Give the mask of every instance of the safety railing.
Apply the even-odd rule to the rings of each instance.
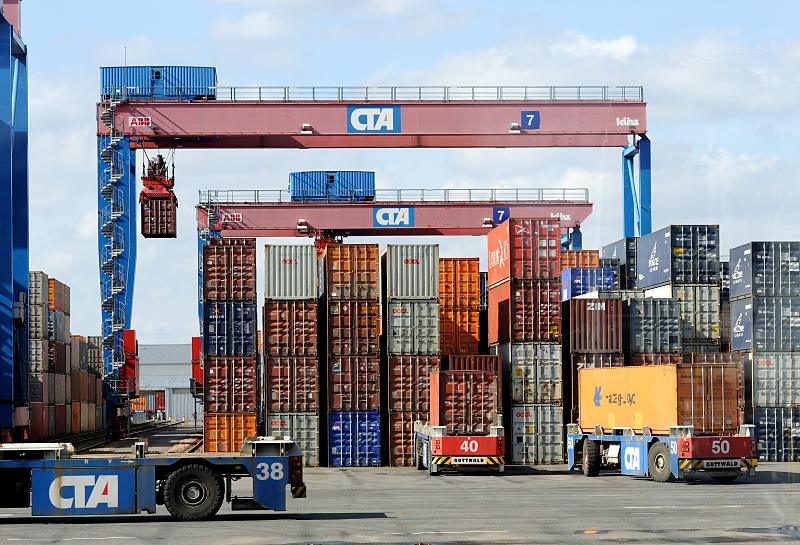
[[[217,205],[227,203],[254,204],[289,203],[315,203],[322,202],[331,203],[354,202],[362,203],[367,202],[393,203],[402,202],[450,202],[454,203],[475,202],[548,202],[557,201],[589,203],[588,188],[536,188],[504,189],[471,189],[447,188],[445,189],[376,189],[374,195],[365,196],[363,191],[354,191],[352,196],[340,194],[335,198],[322,196],[298,195],[285,190],[205,190],[199,192],[199,204],[204,205]]]
[[[643,102],[643,86],[309,86],[305,87],[271,86],[204,87],[192,86],[175,87],[159,87],[152,89],[137,87],[113,87],[102,89],[101,93],[104,98],[117,98],[125,100],[210,100],[240,102],[416,102],[423,101],[452,102],[505,101],[521,102],[532,101],[620,101]]]

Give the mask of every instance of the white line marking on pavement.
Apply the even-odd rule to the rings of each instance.
[[[434,535],[465,534],[493,534],[495,533],[500,534],[509,533],[509,531],[480,530],[472,530],[470,531],[434,531],[412,532],[385,533],[381,535]]]
[[[62,538],[58,541],[74,541],[97,540],[113,540],[124,539],[128,540],[137,538],[132,537],[120,536],[108,536],[106,537],[86,537],[66,538]],[[6,538],[6,541],[13,542],[22,541],[42,541],[42,539],[24,538]]]
[[[666,505],[662,506],[625,506],[624,509],[639,510],[675,509],[695,509],[699,510],[712,509],[729,509],[744,508],[740,505],[707,506],[688,506]]]

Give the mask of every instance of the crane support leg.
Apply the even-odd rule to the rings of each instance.
[[[637,142],[623,149],[622,158],[623,182],[623,237],[636,237],[648,234],[652,231],[651,192],[651,168],[650,139],[643,135]],[[638,193],[637,191],[635,171],[635,159],[638,154],[639,158]]]

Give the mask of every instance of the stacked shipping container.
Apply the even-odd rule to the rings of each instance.
[[[263,311],[263,326],[265,382],[266,426],[268,435],[280,434],[290,437],[297,442],[303,452],[305,465],[318,466],[320,458],[319,424],[320,394],[318,340],[318,264],[315,247],[308,245],[266,245],[265,250],[265,297]]]
[[[204,448],[206,452],[239,452],[245,438],[256,437],[258,398],[257,340],[255,239],[226,239],[216,238],[203,248],[203,264],[204,396]]]
[[[379,251],[377,245],[363,244],[346,245],[338,244],[328,246],[323,254],[324,290],[321,300],[326,325],[324,342],[327,385],[327,424],[328,464],[335,466],[375,466],[381,464],[380,387],[380,354]]]
[[[489,232],[488,295],[490,352],[501,357],[502,364],[503,388],[507,393],[504,407],[507,453],[513,462],[531,464],[562,463],[564,454],[563,429],[563,395],[561,355],[561,302],[560,283],[562,266],[560,222],[550,219],[512,219]],[[592,263],[596,266],[599,257],[595,251],[568,254],[569,265]]]
[[[762,460],[777,461],[800,461],[800,242],[752,242],[732,249],[730,253],[731,342],[732,350],[742,353],[745,358],[747,419],[755,425],[758,450]]]
[[[618,259],[620,285],[621,289],[636,289],[637,267],[637,238],[633,237],[627,237],[603,247],[601,253],[601,258],[606,259]]]
[[[408,466],[414,463],[413,440],[413,423],[417,420],[428,421],[430,406],[430,375],[440,370],[440,337],[441,333],[440,294],[440,265],[438,245],[388,245],[382,256],[382,288],[384,325],[383,329],[387,364],[386,381],[388,424],[389,463],[395,466]],[[445,299],[449,302],[446,327],[448,335],[445,340],[449,351],[467,350],[477,345],[477,315],[462,312],[460,307],[469,305],[470,299],[477,306],[477,289],[478,275],[477,264],[464,260],[464,265],[453,262],[446,272],[449,279],[460,284],[448,286]],[[466,329],[463,333],[451,332],[454,327]],[[469,276],[474,271],[474,282]],[[461,300],[463,305],[453,304]],[[467,323],[473,317],[472,324]],[[470,344],[474,338],[475,345]]]

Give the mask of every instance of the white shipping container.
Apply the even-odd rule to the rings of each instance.
[[[49,283],[47,274],[40,271],[29,271],[29,288],[28,290],[29,306],[42,306],[47,307],[49,302]]]
[[[720,340],[721,303],[719,286],[703,285],[666,285],[660,287],[646,290],[645,295],[649,298],[673,298],[679,302],[680,310],[681,338],[684,345],[709,344],[718,344]]]
[[[512,462],[520,464],[542,465],[551,464],[560,464],[564,462],[564,435],[563,410],[561,406],[551,405],[520,405],[512,407]]]
[[[384,301],[405,300],[438,300],[439,294],[439,246],[435,244],[424,245],[418,244],[389,244],[382,255],[382,277]]]
[[[394,301],[388,303],[385,312],[385,318],[386,322],[385,331],[387,342],[387,353],[399,355],[435,355],[440,353],[439,320],[439,303],[432,301]]]
[[[800,353],[794,352],[761,352],[753,353],[746,353],[745,366],[745,384],[752,387],[751,396],[753,407],[790,407],[800,405]]]
[[[49,318],[48,313],[48,309],[46,305],[29,305],[29,338],[34,339],[47,339],[48,337]]]
[[[316,249],[313,245],[265,245],[265,298],[280,300],[300,300],[315,299],[318,295],[318,264]]]
[[[48,341],[37,338],[31,338],[29,341],[29,372],[32,374],[39,374],[47,372],[49,369],[49,348]]]
[[[267,435],[279,434],[290,437],[300,448],[304,457],[304,465],[311,467],[319,466],[319,419],[317,414],[309,413],[272,413],[267,415]]]
[[[71,344],[70,324],[70,316],[58,311],[50,311],[48,314],[48,339],[62,343]]]
[[[507,388],[510,381],[511,403],[521,405],[545,403],[550,404],[561,404],[563,399],[562,374],[562,352],[561,345],[557,343],[517,343],[499,345],[493,349],[496,354],[500,356],[503,367],[503,376],[510,378],[506,380]]]

